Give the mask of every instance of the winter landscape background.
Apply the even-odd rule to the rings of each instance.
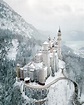
[[[44,40],[53,32],[42,31],[37,29],[32,25],[28,23],[17,13],[5,2],[2,0],[0,0],[0,105],[25,105],[25,101],[21,95],[20,91],[18,87],[14,87],[14,84],[16,80],[16,64],[19,63],[23,66],[31,60],[37,51],[38,50],[39,50],[42,44],[43,40]],[[72,33],[69,41],[63,41],[62,48],[62,53],[64,62],[65,60],[66,66],[66,74],[70,79],[74,80],[79,84],[80,92],[80,105],[81,105],[82,102],[84,102],[84,62],[84,41],[83,32],[76,31],[75,33],[75,35],[73,31]],[[50,105],[55,105],[55,100],[53,96],[53,100],[52,104],[50,101]],[[49,94],[50,94],[50,96],[53,91],[52,89]],[[82,39],[78,40],[81,36],[82,36]],[[72,103],[68,103],[68,105],[72,105]],[[52,38],[55,35],[51,35]],[[61,98],[60,95],[57,93],[59,96]],[[77,39],[76,41],[76,37],[78,37]],[[65,88],[66,89],[67,89],[66,85]],[[59,89],[58,89],[59,91],[61,90]],[[63,94],[63,95],[67,96],[64,94]],[[58,104],[61,105],[61,104],[62,103]],[[72,35],[74,34],[74,36]],[[63,83],[62,85],[64,85]],[[48,97],[50,97],[49,95]],[[57,97],[56,95],[55,97]],[[61,99],[60,100],[62,101]]]

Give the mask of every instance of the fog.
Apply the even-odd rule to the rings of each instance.
[[[62,31],[63,37],[63,39],[68,40],[84,40],[84,34],[83,36],[84,32],[83,28],[84,26],[84,0],[4,0],[19,14],[29,23],[36,27],[37,29],[45,31],[50,31],[54,33],[55,34],[56,34],[59,27],[59,25]]]

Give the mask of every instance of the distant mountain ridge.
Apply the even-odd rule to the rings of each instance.
[[[82,47],[78,50],[84,50],[84,47]]]

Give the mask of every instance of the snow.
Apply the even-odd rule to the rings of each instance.
[[[18,45],[19,44],[17,39],[13,39],[12,42],[13,45],[10,49],[8,53],[8,56],[7,57],[11,60],[15,60],[16,58],[17,53]]]
[[[53,57],[53,53],[50,53],[49,57],[50,55],[50,58]]]
[[[21,64],[17,64],[18,68],[20,65]]]
[[[65,62],[61,60],[60,59],[58,65],[59,69],[64,68],[65,68]]]
[[[66,80],[61,80],[55,84],[53,84],[55,85],[51,87],[48,95],[48,105],[68,105],[69,101],[70,101],[71,97],[72,96],[74,91],[74,87],[73,83],[69,82]],[[71,86],[70,87],[70,85],[71,85]]]
[[[40,63],[33,63],[35,64],[35,68],[38,69],[42,68],[43,63],[42,62]]]
[[[54,84],[49,88],[49,92],[47,97],[48,99],[48,103],[47,101],[48,105],[68,105],[68,104],[71,100],[75,89],[74,88],[74,84],[71,82],[67,80],[60,80]],[[22,81],[19,82],[15,81],[17,82],[13,85],[16,86],[18,85],[20,88],[22,95],[22,96],[26,101],[25,100],[26,104],[32,102],[36,101],[31,98],[28,98],[25,94],[23,90],[23,88],[24,82]],[[63,77],[62,72],[61,74],[61,69],[57,74],[56,78],[59,78],[60,76]],[[47,82],[45,83],[47,84],[51,81],[55,80],[53,79],[55,78],[50,76]],[[29,83],[34,85],[32,86],[35,87],[33,86],[37,84],[35,82],[33,83]],[[23,105],[25,105],[24,103]]]
[[[30,68],[35,69],[35,67],[33,63],[30,65]]]
[[[30,80],[30,79],[31,78],[27,77],[23,80],[25,81]]]
[[[35,82],[31,82],[27,84],[24,84],[27,86],[33,88],[31,87],[36,88],[38,89],[39,88],[43,88],[51,86],[53,84],[54,84],[55,81],[59,78],[64,77],[64,74],[63,76],[62,72],[60,68],[59,72],[55,73],[55,76],[54,77],[50,76],[48,78],[46,81],[44,86],[42,86]]]
[[[83,47],[84,47],[84,41],[69,41],[67,42],[66,40],[65,45],[71,48],[72,50],[73,48],[74,54],[75,54],[83,58],[84,58],[84,51],[80,51],[79,49]]]
[[[84,102],[84,94],[81,94],[80,101],[81,103]]]
[[[42,52],[40,52],[35,55],[37,56],[41,56],[42,54]]]
[[[32,62],[28,64],[23,67],[23,68],[27,68],[29,66],[31,68],[36,68],[36,70],[42,68],[42,64],[44,64],[42,62],[38,63]]]
[[[22,81],[18,81],[20,82],[16,81],[14,84],[14,87],[19,86],[20,90],[22,94],[21,95],[24,99],[25,101],[26,99],[25,103],[22,103],[22,105],[26,105],[26,104],[31,102],[32,101],[33,103],[33,99],[32,98],[28,98],[25,94],[23,90],[24,82]],[[16,79],[17,79],[17,78],[16,77]]]
[[[4,2],[2,2],[4,1],[0,2],[0,9],[1,7],[0,16],[0,28],[4,30],[8,30],[14,34],[18,35],[22,35],[22,36],[27,38],[30,39],[32,38],[32,36],[36,38],[37,35],[37,39],[39,34],[41,34],[30,24],[29,24],[19,15],[10,7]]]
[[[16,78],[16,82],[14,83],[14,87],[19,86],[20,88],[23,83],[22,81],[18,82],[17,80],[17,76]]]
[[[67,46],[74,50],[76,49],[80,49],[78,48],[84,47],[84,41],[66,41],[65,44]]]
[[[60,59],[58,65],[59,63],[59,71],[55,73],[55,76],[53,77],[51,76],[50,75],[46,81],[44,86],[42,86],[35,82],[26,84],[24,84],[30,88],[31,88],[35,89],[34,88],[38,89],[39,88],[43,88],[41,89],[48,87],[46,86],[50,86],[47,88],[49,88],[49,92],[47,97],[48,99],[48,105],[68,105],[71,100],[73,97],[72,98],[74,91],[74,84],[70,81],[62,79],[60,80],[61,77],[64,77],[64,74],[62,72],[62,68],[66,67],[65,66],[65,62],[61,60]],[[30,103],[32,100],[32,102],[36,101],[32,99],[27,97],[23,91],[23,88],[24,82],[19,81],[21,82],[16,82],[16,84],[20,86],[20,89],[22,93],[22,97],[26,100],[26,103]],[[42,65],[42,63],[35,63],[34,65],[38,67],[38,66],[41,67]],[[30,63],[31,66],[33,63]],[[57,80],[59,81],[56,81]]]
[[[56,72],[54,77],[50,76],[48,78],[45,83],[45,85],[52,83],[53,81],[61,77],[65,77],[64,76],[61,71],[61,68],[57,73]]]
[[[48,45],[49,44],[46,40],[43,44]]]

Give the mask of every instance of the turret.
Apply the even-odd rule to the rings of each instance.
[[[49,47],[51,50],[52,45],[50,36],[48,39]]]
[[[32,63],[29,68],[30,68],[29,73],[29,75],[31,82],[34,82],[34,75],[35,67],[33,63]]]
[[[20,68],[20,80],[24,80],[24,69],[22,68]]]
[[[50,35],[48,38],[48,41],[51,41]]]
[[[43,65],[46,66],[47,66],[49,57],[47,56],[49,55],[48,52],[49,54],[48,47],[48,42],[44,42],[43,45]]]
[[[46,78],[47,72],[47,67],[43,68],[40,68],[39,72],[38,76],[39,74],[39,84],[44,85],[45,85]]]
[[[57,51],[59,60],[60,59],[62,59],[61,50],[61,32],[60,27],[58,31],[58,36],[57,40],[58,44],[58,50]]]
[[[49,77],[50,73],[50,64],[49,53],[48,46],[49,48],[49,43],[48,42],[44,42],[43,45],[43,55],[42,53],[43,57],[43,66],[46,67],[47,66],[48,67],[47,74]]]
[[[55,42],[55,49],[57,53],[58,47],[58,42]]]
[[[17,64],[16,69],[17,80],[20,80],[20,64]]]

